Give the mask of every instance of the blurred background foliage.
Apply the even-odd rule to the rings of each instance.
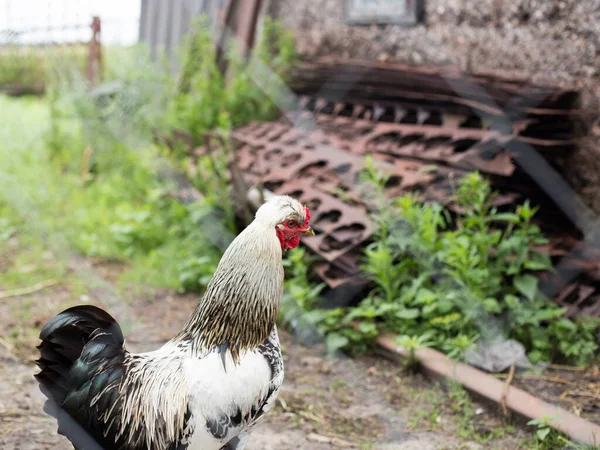
[[[66,264],[45,264],[47,236],[61,236],[78,254],[117,261],[125,266],[118,281],[120,287],[140,285],[173,289],[182,292],[203,292],[228,241],[239,231],[227,176],[227,145],[192,162],[182,148],[170,149],[156,142],[155,134],[170,137],[175,129],[189,133],[195,146],[204,144],[204,134],[210,130],[226,139],[232,128],[253,120],[270,120],[279,114],[272,100],[251,81],[254,64],[265,64],[284,79],[296,59],[294,37],[276,21],[267,18],[251,60],[245,62],[234,46],[226,53],[230,71],[225,79],[216,67],[214,46],[206,19],[198,19],[180,49],[181,70],[175,78],[165,57],[157,66],[143,46],[106,48],[103,84],[90,91],[84,79],[85,52],[74,47],[67,56],[10,48],[0,50],[0,85],[44,86],[47,94],[41,98],[0,98],[1,141],[0,158],[0,250],[6,255],[1,288],[9,289],[50,278],[68,277]],[[372,217],[380,229],[363,254],[363,269],[371,284],[364,300],[352,307],[322,309],[321,295],[325,287],[310,273],[312,259],[303,248],[290,252],[286,259],[286,288],[281,317],[282,324],[300,331],[315,328],[325,337],[329,350],[364,351],[381,332],[397,332],[405,342],[435,347],[458,359],[478,341],[491,339],[489,323],[497,324],[492,333],[517,339],[525,345],[532,362],[554,361],[585,365],[598,360],[597,321],[564,319],[563,312],[541,294],[535,272],[552,269],[550,260],[532,249],[545,241],[538,227],[530,223],[535,211],[527,202],[509,213],[500,213],[489,206],[494,195],[484,177],[474,172],[459,181],[454,198],[467,212],[458,219],[438,204],[423,204],[410,195],[391,200],[382,195],[387,178],[369,161],[362,181],[375,195]],[[172,175],[173,166],[184,174],[203,196],[194,202],[180,202],[179,188]],[[37,270],[21,270],[35,264]]]

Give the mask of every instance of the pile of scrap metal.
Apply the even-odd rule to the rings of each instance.
[[[305,240],[306,246],[322,258],[316,272],[332,289],[347,286],[365,286],[357,263],[363,250],[377,228],[368,216],[372,203],[356,182],[367,155],[371,155],[391,177],[386,187],[387,196],[397,196],[407,192],[418,193],[423,199],[440,202],[459,215],[461,210],[451,201],[456,178],[471,170],[477,170],[486,175],[499,193],[494,205],[501,208],[529,199],[541,206],[537,220],[552,242],[546,249],[556,263],[577,246],[582,236],[551,200],[519,165],[519,146],[524,144],[539,152],[552,166],[576,149],[578,136],[583,130],[577,91],[546,86],[531,86],[524,80],[509,80],[480,76],[466,81],[457,73],[450,70],[330,59],[318,62],[300,64],[294,71],[290,86],[297,95],[302,112],[270,122],[258,122],[236,129],[232,135],[235,151],[232,165],[242,192],[253,186],[279,194],[294,195],[313,209],[316,236]],[[568,315],[584,314],[600,316],[600,256],[589,252],[569,255],[569,265],[580,268],[578,275],[565,280],[546,274],[545,287],[556,301],[569,308]],[[203,154],[206,149],[194,149],[195,154]]]

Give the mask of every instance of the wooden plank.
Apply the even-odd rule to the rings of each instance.
[[[550,404],[516,387],[507,386],[501,381],[481,371],[470,366],[453,360],[438,351],[428,348],[415,349],[415,356],[421,366],[428,372],[434,376],[459,382],[468,390],[497,403],[505,402],[506,406],[516,413],[531,419],[550,418],[552,427],[564,433],[577,442],[588,445],[597,445],[600,441],[600,426],[585,420],[559,407]],[[394,355],[406,358],[410,356],[408,351],[396,344],[394,335],[385,335],[377,339],[377,344]]]

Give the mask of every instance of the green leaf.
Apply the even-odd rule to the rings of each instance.
[[[443,316],[439,316],[434,318],[430,320],[430,323],[436,325],[447,325],[456,322],[462,318],[461,314],[457,312],[456,312]]]
[[[550,348],[551,344],[550,340],[547,337],[543,337],[538,339],[533,339],[532,343],[535,348],[537,349],[546,350]]]
[[[552,430],[549,428],[543,428],[538,430],[537,429],[537,434],[538,438],[542,441],[544,441],[550,432]]]
[[[345,336],[338,333],[330,333],[326,339],[326,345],[328,353],[332,354],[348,345],[350,340]]]
[[[536,298],[538,283],[538,279],[534,276],[528,274],[518,277],[514,277],[513,284],[516,289],[528,299],[532,301]]]
[[[557,323],[557,326],[562,329],[565,330],[572,331],[576,331],[577,327],[575,323],[571,320],[565,318],[561,318]]]
[[[359,323],[358,328],[360,332],[366,334],[370,334],[374,333],[378,330],[377,329],[375,324],[370,322],[363,322]]]
[[[504,301],[508,307],[512,309],[516,308],[520,305],[520,301],[518,297],[517,297],[513,295],[509,294],[504,296]]]
[[[390,303],[383,303],[376,307],[376,315],[380,316],[385,314],[391,311],[398,309],[398,304]]]
[[[490,297],[483,300],[483,304],[487,312],[491,313],[496,314],[500,313],[502,310],[502,308],[497,300],[493,298]]]
[[[326,311],[317,309],[315,310],[306,312],[303,316],[304,320],[312,324],[316,324],[325,320],[328,316]]]
[[[530,253],[529,258],[525,261],[524,266],[526,269],[533,270],[551,270],[553,266],[551,260],[547,255],[534,251]]]
[[[419,317],[420,314],[420,310],[416,308],[407,308],[396,312],[396,317],[407,320],[413,320]]]
[[[564,310],[554,308],[552,309],[543,309],[536,311],[533,315],[533,320],[542,322],[544,321],[548,321],[561,316],[564,312]]]
[[[377,314],[376,310],[372,307],[367,307],[362,305],[353,309],[348,313],[344,319],[344,323],[348,324],[349,323],[358,318],[374,318]]]
[[[527,355],[531,362],[535,364],[536,363],[541,362],[546,360],[545,354],[543,353],[539,350],[534,350],[530,352]]]
[[[487,220],[494,221],[501,221],[506,222],[517,223],[520,221],[520,217],[516,214],[510,213],[500,213],[492,216]]]
[[[436,304],[430,304],[423,307],[423,311],[422,311],[424,316],[430,316],[430,315],[438,310],[438,305]]]
[[[435,302],[437,298],[436,294],[430,290],[425,288],[421,288],[417,293],[415,301],[415,303],[420,304],[429,304]]]

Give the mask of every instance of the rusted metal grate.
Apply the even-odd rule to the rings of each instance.
[[[514,163],[499,150],[493,158],[482,160],[475,149],[456,152],[457,142],[467,137],[480,139],[476,143],[494,138],[506,142],[511,139],[497,133],[468,130],[444,130],[434,127],[384,123],[320,114],[315,116],[318,129],[311,133],[298,130],[286,122],[254,123],[236,130],[232,136],[237,145],[236,157],[238,166],[249,184],[257,185],[261,183],[275,193],[295,196],[314,210],[314,227],[319,232],[317,236],[305,240],[307,246],[326,261],[318,267],[318,272],[331,287],[337,287],[355,278],[359,273],[356,260],[364,243],[370,239],[376,227],[369,219],[366,200],[368,193],[358,191],[357,183],[366,155],[372,155],[379,166],[391,176],[385,191],[391,197],[410,191],[419,191],[424,199],[448,202],[452,188],[450,178],[464,174],[467,170],[476,169],[506,176],[514,172]],[[496,198],[496,206],[509,204],[520,198],[520,194],[512,192]],[[429,145],[416,143],[420,140],[429,141]],[[406,139],[418,132],[419,137]]]
[[[449,201],[453,189],[453,179],[473,169],[489,174],[495,186],[502,194],[495,199],[495,206],[501,207],[513,204],[527,196],[544,200],[541,192],[533,182],[519,173],[511,154],[511,143],[522,138],[518,133],[504,134],[497,131],[375,121],[371,118],[346,117],[338,113],[344,109],[338,106],[329,112],[310,115],[317,123],[316,131],[299,130],[283,120],[266,123],[254,123],[233,132],[239,166],[248,184],[262,185],[276,193],[293,195],[316,211],[314,225],[318,235],[305,241],[308,247],[324,259],[316,268],[317,273],[332,288],[362,282],[358,262],[363,247],[377,228],[368,217],[368,195],[358,191],[357,182],[366,155],[370,155],[392,176],[385,192],[392,197],[409,191],[418,193],[425,200],[434,200],[446,205],[457,214],[461,210]],[[564,280],[546,273],[541,287],[561,305],[567,307],[567,316],[582,314],[600,317],[600,256],[583,254],[572,256],[574,265],[580,269],[585,264],[583,274],[572,280]],[[546,250],[555,261],[579,244],[576,234],[563,233],[561,239],[554,239]],[[549,213],[538,218],[541,225],[554,225],[564,230],[566,222],[555,209],[543,208]],[[551,143],[557,148],[564,149],[564,139]]]
[[[312,209],[317,236],[305,240],[306,245],[323,259],[316,267],[317,274],[332,288],[364,283],[358,264],[363,248],[377,229],[368,214],[372,204],[368,192],[361,191],[358,182],[367,155],[372,156],[378,166],[391,176],[385,191],[390,198],[411,191],[424,200],[440,202],[457,214],[463,212],[451,200],[456,178],[473,169],[486,174],[499,194],[494,205],[501,208],[528,198],[542,206],[537,221],[544,230],[554,236],[544,251],[564,266],[560,274],[542,274],[542,289],[559,304],[567,308],[567,316],[585,314],[600,317],[600,254],[572,251],[581,245],[579,233],[558,208],[518,166],[518,144],[525,143],[535,148],[551,163],[574,150],[581,124],[577,93],[567,89],[528,85],[528,80],[503,80],[482,76],[474,78],[504,110],[500,111],[476,90],[465,97],[457,96],[449,82],[462,82],[459,74],[437,69],[354,62],[329,60],[318,64],[302,64],[294,73],[292,87],[300,96],[300,103],[305,112],[298,117],[298,124],[309,118],[317,123],[312,132],[281,119],[266,123],[253,123],[235,130],[232,134],[235,150],[234,166],[246,185],[262,186],[278,194],[288,194],[298,198]],[[189,150],[196,155],[204,154],[204,149]]]
[[[530,79],[503,79],[497,76],[471,75],[467,83],[466,75],[451,67],[413,66],[336,58],[323,58],[317,61],[300,63],[294,69],[290,85],[296,94],[309,96],[316,102],[320,98],[337,101],[347,101],[354,104],[375,103],[399,108],[406,107],[425,111],[433,107],[448,112],[455,112],[469,115],[473,109],[490,116],[502,116],[509,105],[512,110],[521,110],[536,117],[563,116],[579,115],[579,93],[574,89],[532,84]],[[456,83],[465,86],[460,95],[456,93]],[[484,89],[471,89],[472,85]]]

